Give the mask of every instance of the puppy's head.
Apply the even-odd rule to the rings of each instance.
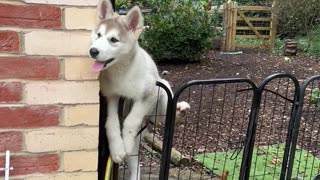
[[[93,70],[98,72],[106,69],[116,63],[123,58],[117,58],[121,56],[129,55],[133,48],[136,46],[137,40],[143,28],[143,17],[140,9],[137,5],[131,9],[126,16],[122,16],[115,13],[112,7],[110,0],[100,0],[97,9],[97,16],[99,21],[95,28],[92,32],[91,39],[91,46],[89,52],[90,56],[96,60],[96,61],[93,67]]]

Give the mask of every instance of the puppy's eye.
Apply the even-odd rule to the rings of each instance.
[[[113,37],[109,40],[113,43],[119,42],[119,40]]]
[[[97,33],[98,38],[100,38],[102,36],[101,33]]]

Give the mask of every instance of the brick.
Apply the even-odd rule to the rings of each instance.
[[[24,90],[25,95],[24,102],[28,104],[55,104],[59,103],[66,104],[93,103],[98,103],[99,101],[98,92],[99,94],[99,83],[95,81],[78,82],[62,81],[56,82],[34,82],[26,83]]]
[[[66,29],[84,29],[91,30],[94,28],[97,21],[97,17],[96,9],[90,8],[81,9],[79,8],[67,8],[63,11],[65,11],[65,25]]]
[[[24,6],[8,4],[0,4],[0,26],[11,26],[15,27],[34,28],[60,28],[62,23],[61,22],[61,10],[59,7],[45,6]]]
[[[85,105],[69,106],[65,106],[64,109],[64,125],[66,126],[85,125],[98,125],[99,123],[99,104],[95,105]]]
[[[92,69],[92,65],[94,64],[94,60],[93,60],[89,58],[65,58],[65,78],[68,80],[89,80],[98,79],[98,77],[99,73],[93,72]]]
[[[20,51],[20,47],[19,49],[20,44],[19,35],[17,32],[11,31],[0,31],[0,52],[9,53],[19,53]]]
[[[59,123],[59,107],[55,106],[27,106],[25,107],[0,107],[0,117],[4,117],[3,118],[0,122],[0,128],[27,128],[42,127],[57,126]]]
[[[34,31],[25,34],[25,53],[29,55],[49,55],[62,56],[67,55],[84,56],[88,56],[88,50],[90,46],[90,32],[82,32],[60,31]]]
[[[59,156],[56,154],[46,154],[48,155],[28,156],[13,156],[10,161],[10,166],[14,167],[14,169],[10,172],[10,176],[20,175],[24,175],[36,173],[50,173],[55,172],[58,170],[59,166]],[[5,160],[4,156],[0,157],[0,167],[4,167],[4,158]],[[0,170],[0,176],[4,176],[4,172]]]
[[[30,152],[40,152],[61,151],[84,150],[88,150],[97,149],[98,141],[98,128],[86,128],[81,127],[77,128],[48,128],[40,130],[32,131],[25,133],[25,140],[26,150]]]
[[[7,150],[13,151],[17,151],[22,149],[23,137],[21,132],[13,131],[8,131],[6,132],[0,132],[0,152],[5,152]]]
[[[24,56],[26,57],[0,57],[0,78],[3,79],[7,78],[30,79],[44,79],[51,80],[58,79],[59,77],[59,61],[58,59],[53,57],[51,58],[46,58],[30,57]]]
[[[79,171],[96,171],[97,169],[98,159],[98,155],[97,151],[90,152],[84,151],[80,151],[76,152],[65,152],[63,155],[63,163],[64,171],[68,172]]]
[[[4,82],[0,82],[0,103],[7,103],[18,102],[21,100],[22,96],[22,83],[18,82],[10,82],[8,83]]]
[[[43,4],[47,4],[64,5],[81,6],[95,6],[97,5],[99,0],[21,0],[24,2],[29,3]]]
[[[92,172],[88,173],[78,172],[80,173],[62,173],[46,175],[47,176],[40,175],[32,177],[27,177],[23,179],[27,180],[94,180],[98,179],[97,173],[96,172]]]

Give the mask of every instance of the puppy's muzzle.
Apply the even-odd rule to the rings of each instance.
[[[99,54],[99,50],[96,48],[91,48],[89,51],[90,55],[92,58],[96,58]]]

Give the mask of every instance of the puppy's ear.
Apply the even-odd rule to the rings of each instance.
[[[100,20],[103,20],[104,19],[112,16],[114,12],[111,1],[109,0],[100,0],[100,1],[97,7],[97,15]]]
[[[134,32],[138,29],[143,28],[144,22],[144,21],[140,8],[137,6],[135,6],[129,11],[125,18],[126,23],[127,27],[129,30]]]

